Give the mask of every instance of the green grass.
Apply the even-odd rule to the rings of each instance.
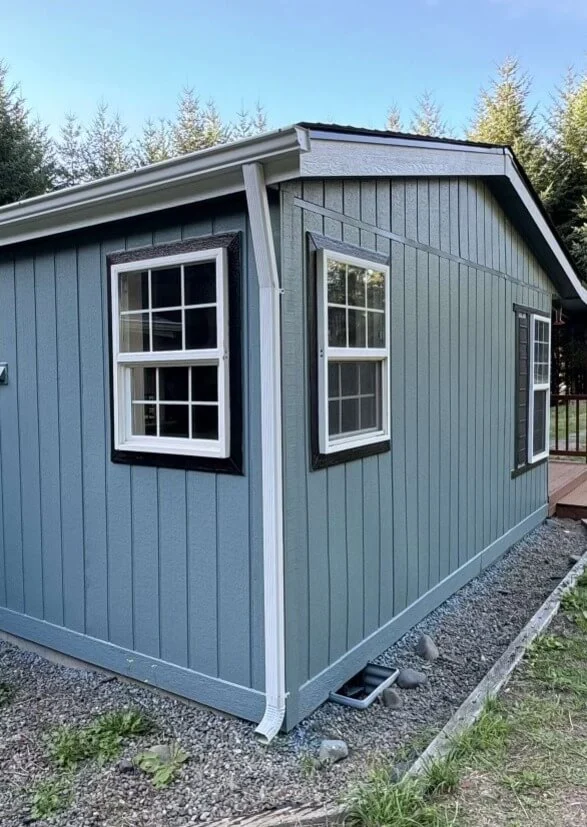
[[[188,753],[176,742],[170,745],[170,753],[168,758],[164,759],[155,753],[148,750],[138,756],[135,762],[138,767],[146,773],[151,776],[154,787],[159,789],[167,786],[173,782],[178,776],[183,764],[188,761],[189,757]]]
[[[60,812],[64,811],[69,805],[71,798],[71,793],[67,779],[51,778],[36,785],[33,789],[31,794],[30,809],[30,819],[34,821],[49,819]]]
[[[126,710],[107,713],[98,717],[86,727],[78,727],[64,726],[54,731],[49,738],[49,757],[62,769],[73,769],[85,760],[95,760],[102,764],[119,757],[124,741],[150,732],[153,728],[152,722],[137,710]]]

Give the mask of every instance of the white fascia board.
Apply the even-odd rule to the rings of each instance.
[[[242,164],[262,161],[266,174],[266,183],[270,184],[298,177],[300,153],[309,147],[306,129],[292,127],[280,131],[234,143],[201,151],[185,156],[30,199],[0,208],[0,247],[12,244],[194,202],[243,191]]]
[[[346,135],[343,141],[340,136],[319,137],[322,133],[310,132],[311,151],[301,155],[301,177],[353,177],[432,176],[436,177],[451,176],[503,176],[505,172],[505,158],[504,149],[474,147],[472,152],[466,145],[425,142],[392,138],[387,139],[379,137],[368,141],[365,136]]]
[[[520,199],[554,254],[559,265],[569,281],[578,298],[587,305],[587,291],[581,282],[567,256],[558,241],[556,237],[528,189],[518,170],[513,158],[509,151],[506,156],[506,174]]]

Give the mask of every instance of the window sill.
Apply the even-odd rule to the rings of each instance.
[[[525,465],[511,471],[511,479],[515,479],[515,478],[524,474],[548,462],[549,456],[542,457],[544,458],[532,463],[526,463]]]
[[[391,443],[389,438],[385,438],[377,441],[373,441],[359,446],[343,448],[327,453],[316,452],[312,454],[311,461],[311,466],[312,470],[318,470],[345,463],[388,452],[391,450]]]
[[[233,456],[226,458],[188,454],[159,453],[136,450],[113,449],[111,455],[111,461],[120,464],[135,465],[151,467],[173,468],[182,470],[212,472],[239,475],[243,475],[242,458]]]

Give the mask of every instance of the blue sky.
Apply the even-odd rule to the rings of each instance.
[[[99,0],[22,0],[18,3],[0,0],[0,56],[10,64],[12,78],[21,82],[25,98],[44,121],[57,126],[66,111],[74,111],[85,121],[102,98],[118,110],[134,132],[147,116],[171,116],[181,87],[194,86],[204,98],[214,96],[222,114],[229,119],[244,104],[252,107],[258,98],[266,108],[274,128],[298,120],[329,120],[371,127],[382,127],[389,102],[397,101],[408,121],[414,100],[427,88],[443,103],[445,116],[458,132],[463,129],[479,86],[487,82],[496,63],[514,53],[533,76],[535,99],[547,100],[569,65],[584,69],[587,43],[587,0],[370,0],[209,0]]]

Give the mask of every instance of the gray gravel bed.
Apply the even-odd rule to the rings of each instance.
[[[415,668],[428,674],[428,686],[415,690],[401,690],[402,708],[394,711],[378,703],[362,712],[327,702],[287,736],[279,736],[268,749],[255,741],[252,725],[203,710],[133,684],[105,679],[101,674],[54,665],[39,657],[0,641],[0,681],[10,684],[16,692],[10,704],[0,708],[0,824],[4,827],[26,824],[32,785],[56,774],[46,754],[46,735],[61,724],[85,724],[96,714],[125,707],[139,707],[155,719],[160,731],[128,745],[122,756],[129,757],[153,744],[176,738],[191,757],[177,782],[163,790],[156,790],[142,773],[121,773],[115,764],[85,766],[72,776],[73,799],[68,811],[51,820],[53,827],[182,827],[288,805],[319,804],[336,799],[378,754],[392,758],[397,749],[414,742],[423,733],[439,730],[569,569],[569,555],[583,553],[587,547],[587,533],[580,523],[553,519],[533,531],[492,567],[462,589],[381,656],[381,663]],[[326,769],[313,769],[321,738],[343,738],[349,745],[350,757]],[[429,665],[412,652],[421,632],[430,634],[440,649],[440,659]]]

